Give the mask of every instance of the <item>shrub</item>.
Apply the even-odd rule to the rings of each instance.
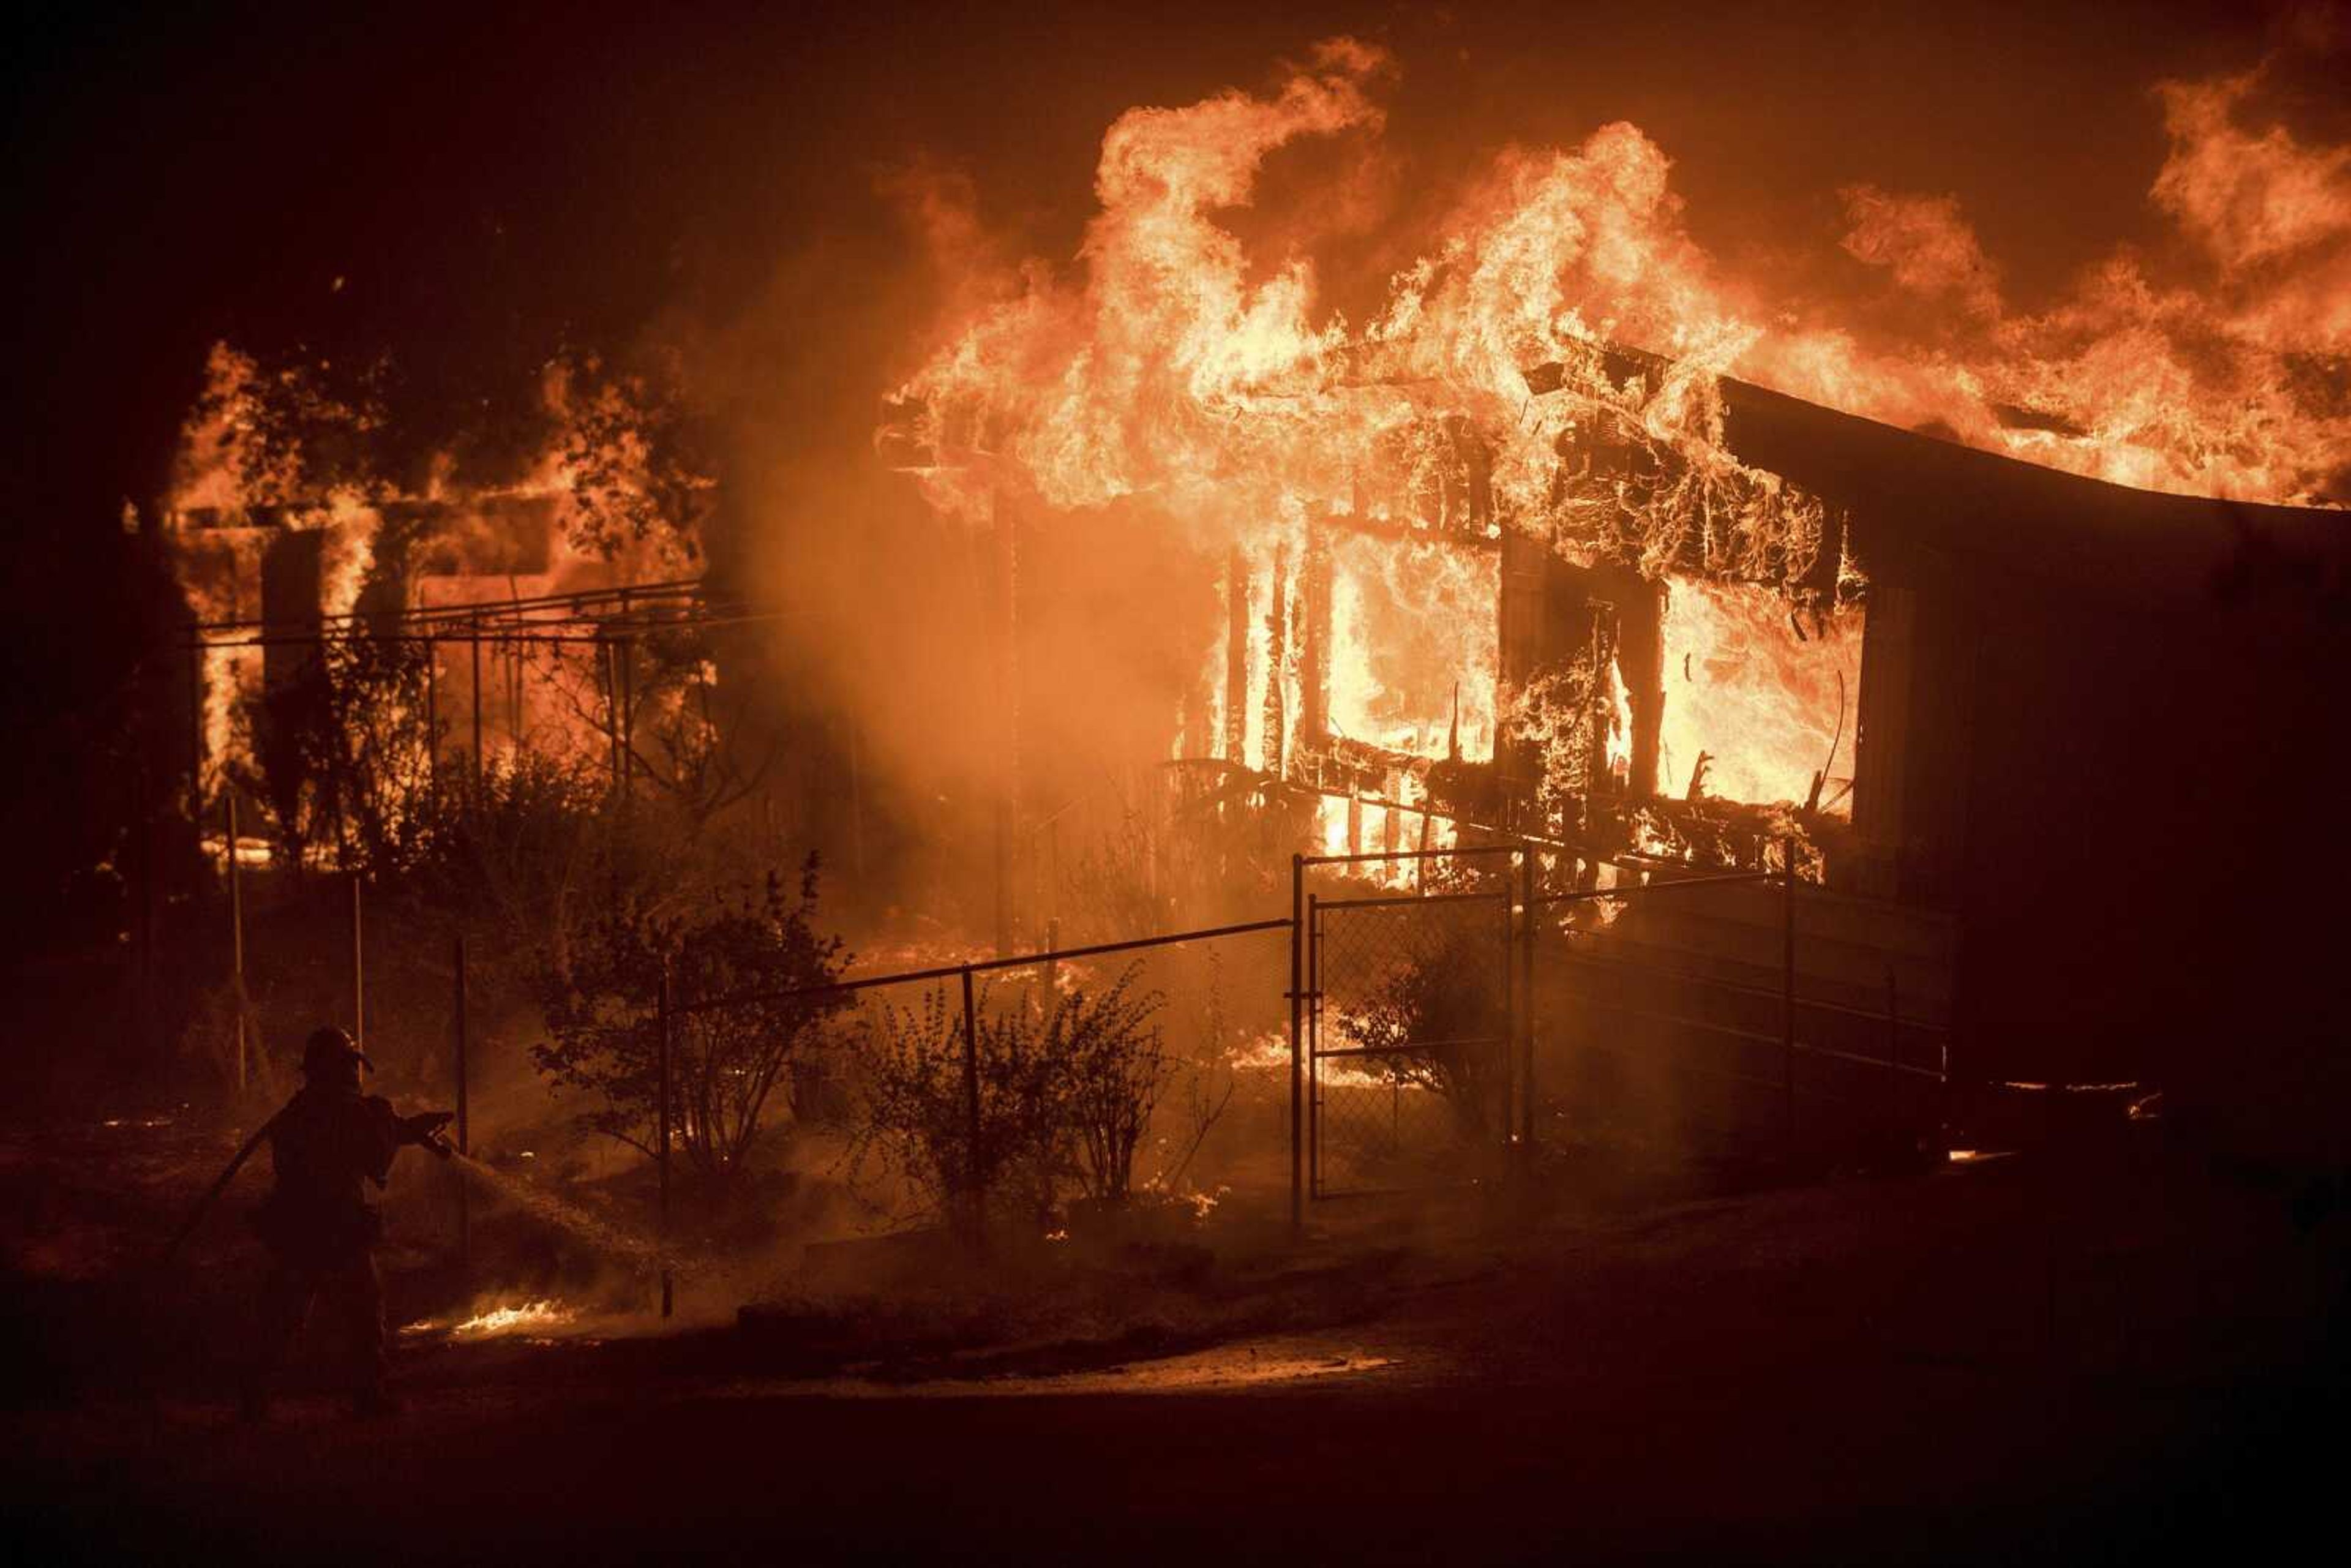
[[[865,1113],[859,1153],[896,1170],[945,1210],[968,1209],[981,1192],[1009,1197],[1044,1214],[1068,1191],[1123,1202],[1134,1190],[1134,1166],[1173,1065],[1154,1017],[1165,1002],[1159,992],[1136,992],[1134,966],[1103,991],[1073,990],[1041,1002],[1025,991],[1001,1008],[986,989],[976,998],[970,1053],[976,1058],[979,1110],[975,1145],[962,1005],[943,988],[933,989],[916,1009],[883,1009],[866,1037],[863,1067]]]
[[[1437,1094],[1445,1101],[1464,1137],[1481,1140],[1500,1116],[1507,1085],[1507,1048],[1499,1041],[1505,1026],[1501,985],[1490,936],[1451,925],[1432,935],[1375,988],[1364,1006],[1339,1015],[1339,1030],[1353,1047],[1378,1053],[1358,1059],[1365,1070]]]
[[[720,904],[696,917],[661,917],[634,907],[591,919],[571,933],[560,962],[551,953],[539,971],[539,998],[551,1039],[532,1050],[535,1063],[556,1084],[590,1094],[598,1104],[580,1118],[581,1125],[652,1155],[657,1150],[658,1047],[657,988],[666,964],[675,1001],[752,993],[767,998],[672,1017],[672,1136],[693,1170],[716,1186],[728,1186],[743,1168],[778,1085],[849,998],[840,994],[775,996],[835,982],[847,962],[841,940],[816,930],[817,862],[812,855],[803,869],[797,900],[786,896],[780,877],[769,873],[762,895]]]

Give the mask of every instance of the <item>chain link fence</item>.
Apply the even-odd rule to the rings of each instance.
[[[804,1132],[835,1140],[851,1185],[883,1226],[943,1219],[967,1225],[1085,1216],[1142,1197],[1198,1210],[1236,1194],[1279,1191],[1286,1175],[1288,920],[1275,920],[1030,954],[935,964],[845,978],[826,992],[841,1002],[821,1048],[796,1065],[789,1113]],[[773,998],[748,996],[678,999],[673,1030],[695,1015],[771,1003]]]
[[[1873,1157],[1928,1145],[1939,1133],[1949,1019],[1949,929],[1929,917],[1755,873],[1711,877],[1611,872],[1611,885],[1537,898],[1533,1007],[1543,1090],[1538,1118],[1544,1143],[1607,1144],[1699,1158]]]
[[[1311,1191],[1323,1197],[1460,1183],[1490,1175],[1508,1134],[1511,1100],[1511,904],[1507,892],[1311,901]]]

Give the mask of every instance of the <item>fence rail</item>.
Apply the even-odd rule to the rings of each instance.
[[[715,1009],[860,991],[873,988],[956,977],[964,975],[1040,967],[1048,964],[1289,927],[1291,923],[1285,919],[1271,919],[1115,942],[963,962],[883,975],[855,977],[816,986],[758,992],[733,993],[673,1006],[672,1015],[685,1015]]]

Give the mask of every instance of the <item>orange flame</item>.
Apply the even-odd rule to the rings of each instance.
[[[2138,257],[2118,253],[2049,309],[2020,315],[1955,199],[1848,187],[1843,264],[1871,290],[1928,309],[1940,324],[1927,352],[1846,326],[1834,308],[1764,297],[1727,275],[1686,232],[1667,153],[1631,123],[1604,124],[1571,150],[1507,150],[1458,199],[1367,318],[1353,322],[1321,301],[1313,264],[1298,255],[1252,254],[1239,225],[1270,155],[1306,139],[1382,138],[1381,93],[1396,63],[1371,45],[1332,39],[1259,95],[1230,90],[1185,107],[1130,110],[1108,128],[1093,182],[1099,205],[1073,267],[946,265],[950,309],[936,345],[898,392],[899,434],[932,455],[922,476],[941,505],[969,510],[1003,487],[1072,510],[1140,497],[1211,547],[1236,545],[1259,564],[1328,519],[1404,537],[1386,546],[1336,529],[1330,612],[1329,728],[1395,754],[1445,756],[1458,700],[1462,755],[1492,758],[1498,724],[1532,744],[1552,789],[1588,790],[1595,765],[1623,782],[1633,766],[1634,701],[1614,660],[1600,653],[1509,694],[1497,690],[1493,565],[1460,545],[1517,530],[1582,566],[1617,560],[1674,583],[1667,602],[1658,789],[1848,813],[1860,647],[1861,564],[1821,558],[1838,532],[1825,507],[1726,451],[1716,375],[1733,372],[1821,402],[2099,477],[2185,491],[2308,500],[2351,471],[2351,404],[2293,369],[2296,353],[2342,354],[2351,337],[2351,153],[2245,128],[2259,75],[2160,89],[2170,150],[2150,194],[2203,251],[2219,288],[2155,283]],[[1275,769],[1262,734],[1269,670],[1262,602],[1251,602],[1246,759]],[[994,256],[948,193],[931,190],[924,222],[967,256]],[[1325,802],[1319,829],[1326,850],[1361,841],[1372,806]],[[1221,691],[1222,643],[1203,652],[1203,690]],[[1615,342],[1667,356],[1628,377]]]

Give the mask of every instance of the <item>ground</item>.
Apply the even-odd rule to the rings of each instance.
[[[207,1377],[177,1367],[225,1328],[209,1311],[181,1334],[169,1275],[138,1272],[135,1249],[72,1265],[69,1214],[94,1214],[99,1183],[60,1197],[88,1148],[54,1139],[5,1144],[23,1390],[5,1419],[12,1527],[53,1561],[241,1557],[253,1561],[1012,1556],[1099,1551],[1127,1559],[1677,1558],[1726,1560],[2126,1560],[2180,1549],[2274,1551],[2327,1505],[2341,1448],[2344,1222],[2333,1190],[2216,1162],[2147,1131],[2103,1145],[1704,1196],[1581,1201],[1566,1172],[1531,1207],[1458,1200],[1322,1211],[1299,1246],[1270,1214],[1239,1214],[1182,1245],[1111,1247],[956,1269],[914,1247],[853,1294],[808,1292],[737,1322],[684,1282],[699,1326],[661,1333],[649,1320],[551,1344],[410,1334],[401,1351],[409,1409],[393,1420],[353,1421],[320,1391],[296,1391],[266,1427],[242,1427]],[[146,1354],[96,1330],[135,1319]],[[233,1300],[235,1292],[182,1281],[188,1300]]]

